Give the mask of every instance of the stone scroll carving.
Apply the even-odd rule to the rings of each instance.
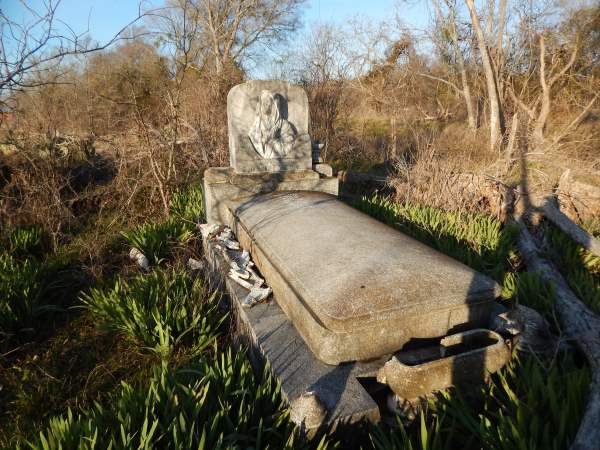
[[[286,100],[280,95],[268,90],[263,90],[261,93],[256,116],[248,135],[256,151],[262,158],[267,159],[283,157],[290,152],[297,135],[296,131],[293,125],[283,117],[282,110],[286,105]]]

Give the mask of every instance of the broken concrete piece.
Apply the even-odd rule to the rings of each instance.
[[[251,288],[247,296],[243,299],[242,304],[243,307],[252,307],[257,304],[267,299],[271,295],[272,291],[270,287],[263,288],[255,286]]]
[[[333,168],[329,164],[317,163],[318,164],[313,164],[313,170],[314,170],[321,175],[327,177],[332,177],[333,175]]]
[[[491,373],[496,372],[509,361],[511,354],[502,337],[496,333],[486,329],[476,329],[444,337],[440,342],[439,355],[436,359],[416,364],[403,358],[402,352],[395,354],[379,371],[377,377],[378,381],[389,385],[393,392],[401,398],[411,400],[454,385],[461,385],[485,382]]]
[[[132,247],[129,253],[129,256],[131,260],[135,261],[138,266],[144,271],[148,271],[150,267],[150,264],[148,259],[141,251],[134,247]]]
[[[193,258],[189,258],[187,262],[187,268],[193,271],[202,270],[205,266],[204,262],[197,260]]]
[[[553,334],[547,321],[540,313],[533,309],[523,305],[516,305],[513,309],[504,313],[498,315],[493,319],[492,328],[499,333],[503,334],[518,335],[518,338],[515,340],[517,349],[522,352],[526,352],[551,357],[559,350],[563,350],[568,348],[567,342],[561,342],[559,338]]]
[[[326,194],[314,192],[274,192],[231,203],[232,227],[243,249],[252,249],[252,258],[268,284],[273,290],[281,306],[317,357],[328,364],[369,359],[396,352],[410,341],[439,338],[451,331],[488,326],[492,303],[502,290],[493,280],[391,228]]]
[[[231,279],[246,289],[250,290],[255,287],[254,286],[253,284],[239,275],[237,271],[234,271],[230,270],[228,275],[230,279]]]
[[[206,223],[198,225],[199,230],[200,228],[201,235],[204,240],[208,239],[210,237],[219,230],[219,225],[218,225],[214,223]]]
[[[306,430],[315,429],[319,428],[322,424],[326,416],[327,412],[323,404],[315,392],[311,391],[302,394],[291,402],[290,417],[293,422],[299,425]]]
[[[226,228],[216,237],[226,248],[233,250],[239,250],[240,248],[239,243],[235,240],[231,230],[232,229]]]

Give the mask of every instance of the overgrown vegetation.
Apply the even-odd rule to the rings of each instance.
[[[61,415],[45,417],[28,427],[24,435],[6,436],[0,443],[15,445],[27,442],[34,448],[128,448],[141,446],[167,448],[294,448],[309,447],[330,448],[350,444],[340,436],[324,436],[312,442],[301,439],[291,422],[277,387],[267,371],[258,377],[254,374],[245,353],[232,351],[225,322],[227,313],[218,307],[218,297],[207,291],[203,280],[184,272],[176,257],[147,274],[121,275],[111,282],[92,288],[81,295],[83,315],[88,315],[99,333],[107,328],[130,346],[128,351],[145,354],[144,368],[113,381],[98,400],[92,395],[78,405],[67,403]],[[558,354],[552,359],[522,355],[493,377],[490,385],[476,389],[452,389],[441,393],[412,425],[405,427],[399,420],[395,427],[384,425],[359,427],[354,442],[355,447],[383,449],[393,448],[464,449],[564,448],[574,436],[585,404],[590,372],[576,354]],[[358,208],[434,247],[504,282],[506,301],[534,306],[553,322],[553,292],[534,276],[519,272],[518,256],[515,252],[513,230],[502,226],[497,219],[471,214],[450,213],[424,206],[396,203],[376,195],[356,202]],[[201,197],[192,193],[177,198],[180,209],[200,212]],[[71,374],[55,374],[65,378]]]
[[[586,403],[589,380],[589,370],[583,361],[571,355],[557,355],[553,360],[544,360],[536,356],[522,355],[494,376],[490,385],[481,389],[479,395],[455,389],[444,392],[431,406],[431,418],[429,422],[416,423],[409,432],[376,430],[373,440],[377,448],[420,448],[434,449],[467,448],[513,449],[518,448],[566,448],[575,434]],[[509,301],[515,301],[534,308],[544,314],[554,324],[553,289],[541,282],[537,276],[518,272],[518,255],[515,250],[514,230],[504,226],[496,219],[477,215],[446,212],[418,205],[398,204],[387,199],[376,196],[368,199],[364,198],[355,204],[358,208],[455,258],[504,282],[504,297]]]
[[[494,217],[503,200],[481,191],[502,183],[527,185],[533,195],[553,192],[565,168],[590,184],[598,184],[600,6],[595,2],[503,2],[428,0],[431,15],[427,33],[420,36],[398,21],[309,24],[295,39],[288,40],[299,27],[302,0],[257,1],[252,8],[240,8],[237,0],[206,2],[180,0],[136,20],[147,33],[127,28],[127,39],[111,47],[97,46],[79,36],[54,33],[58,2],[44,2],[23,12],[33,14],[33,27],[0,9],[0,44],[9,51],[0,64],[0,447],[48,448],[278,448],[358,446],[365,448],[565,448],[573,438],[587,394],[590,372],[576,351],[550,358],[521,355],[480,390],[444,391],[411,426],[361,426],[349,442],[337,434],[311,442],[301,438],[291,423],[277,387],[268,374],[254,375],[244,353],[232,350],[227,312],[205,279],[186,269],[187,258],[202,258],[196,224],[205,212],[199,178],[206,167],[225,166],[229,160],[226,105],[229,88],[252,77],[254,63],[263,60],[264,44],[276,49],[282,60],[271,61],[273,76],[301,84],[309,96],[312,138],[322,142],[321,156],[336,169],[366,170],[387,176],[395,195],[363,198],[356,207],[502,283],[504,303],[528,305],[543,313],[557,334],[553,289],[534,275],[523,273],[512,230]],[[545,253],[556,262],[574,292],[600,314],[600,261],[554,228],[542,222]],[[143,273],[127,255],[133,246],[149,260],[150,269]],[[577,218],[594,224],[594,205],[576,212]],[[206,5],[219,5],[216,16]]]
[[[46,245],[42,228],[38,226],[14,228],[4,239],[4,245],[0,244],[0,350],[6,350],[8,346],[18,343],[21,338],[29,339],[39,334],[47,327],[47,322],[53,320],[52,313],[62,311],[70,305],[71,297],[66,292],[71,289],[77,289],[81,282],[70,268],[70,260],[65,256],[48,256],[45,251]]]

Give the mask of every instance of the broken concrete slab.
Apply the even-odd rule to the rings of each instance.
[[[440,341],[440,345],[430,349],[439,351],[437,355],[431,355],[423,361],[415,361],[400,353],[393,356],[380,370],[377,378],[379,382],[387,384],[398,397],[410,400],[417,399],[430,393],[458,385],[472,385],[481,384],[508,362],[511,356],[511,352],[501,336],[492,331],[484,329],[475,329],[445,337]]]
[[[337,200],[334,196],[316,192],[276,192],[231,202],[231,226],[243,248],[248,250],[268,284],[273,290],[281,307],[317,358],[328,364],[367,360],[396,352],[408,345],[442,337],[451,332],[487,327],[494,299],[501,293],[501,287],[489,278]]]

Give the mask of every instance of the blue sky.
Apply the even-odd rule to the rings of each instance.
[[[138,13],[138,0],[62,0],[59,7],[57,16],[77,32],[85,32],[88,28],[88,20],[90,34],[93,39],[102,42],[110,38],[121,28],[136,17]],[[397,0],[308,0],[303,10],[303,21],[306,27],[314,22],[336,22],[341,23],[348,19],[357,15],[369,17],[374,20],[393,19],[395,15]],[[422,28],[426,21],[425,0],[402,0],[398,2],[403,21],[412,27]],[[17,20],[23,16],[23,11],[17,0],[0,0],[0,8]],[[145,6],[160,5],[160,0],[146,0]],[[35,7],[41,5],[43,0],[28,0],[29,4]]]

